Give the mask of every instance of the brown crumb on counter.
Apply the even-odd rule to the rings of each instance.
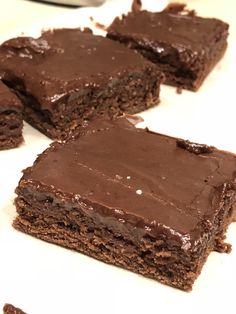
[[[179,87],[176,88],[176,93],[178,94],[182,94],[183,88],[179,86]]]
[[[99,29],[106,31],[107,29],[108,28],[104,25],[98,22],[94,21],[94,19],[91,15],[90,18],[90,20],[94,25],[96,27]]]
[[[142,8],[142,4],[141,0],[133,0],[131,8],[132,13],[133,12],[139,12]]]
[[[11,304],[5,304],[3,308],[3,314],[27,314],[24,312],[19,308],[17,308]]]
[[[196,16],[196,11],[194,10],[190,10],[186,8],[186,4],[184,3],[177,3],[173,2],[175,3],[169,3],[163,11],[166,12],[176,14],[184,14],[190,16]]]

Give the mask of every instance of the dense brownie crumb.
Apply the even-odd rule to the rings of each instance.
[[[3,308],[3,314],[27,314],[20,309],[21,308],[16,308],[16,307],[10,304],[5,304]]]
[[[184,4],[169,4],[164,11],[156,13],[145,11],[135,11],[122,16],[120,19],[118,16],[108,28],[107,37],[119,42],[138,52],[156,65],[165,75],[165,83],[171,85],[195,91],[200,87],[206,77],[216,64],[223,56],[227,46],[228,24],[213,18],[203,18],[195,15],[195,11],[186,9]]]
[[[17,147],[23,140],[22,134],[23,122],[23,115],[22,117],[23,107],[21,101],[14,95],[4,83],[0,81],[0,149],[7,149]]]
[[[200,273],[203,265],[211,251],[230,252],[230,246],[224,242],[228,225],[232,222],[236,191],[235,178],[236,156],[206,145],[198,144],[135,128],[127,119],[118,119],[114,121],[97,121],[85,127],[79,138],[62,143],[55,143],[37,158],[33,166],[25,170],[16,190],[17,196],[15,202],[18,215],[14,222],[14,228],[39,238],[86,254],[107,263],[113,264],[184,290],[191,290],[193,283]]]
[[[0,45],[0,73],[7,84],[17,92],[24,104],[24,119],[49,137],[56,139],[63,139],[69,135],[75,133],[84,120],[91,120],[98,116],[113,118],[124,113],[132,114],[142,111],[158,104],[160,84],[164,78],[161,72],[151,63],[137,53],[105,37],[93,35],[89,30],[83,31],[76,29],[60,29],[44,32],[41,37],[37,39],[26,37],[14,38]]]

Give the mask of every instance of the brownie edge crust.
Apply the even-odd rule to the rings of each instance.
[[[55,143],[37,158],[33,166],[26,169],[16,190],[17,196],[15,203],[18,214],[13,224],[15,228],[46,241],[79,251],[104,262],[118,266],[186,291],[191,290],[194,282],[200,273],[203,265],[211,251],[230,252],[230,245],[224,243],[226,229],[232,220],[235,197],[235,171],[236,161],[235,156],[204,145],[196,144],[154,133],[147,130],[137,129],[123,118],[112,122],[99,122],[77,139],[64,143]]]

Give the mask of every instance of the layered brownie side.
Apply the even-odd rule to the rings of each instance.
[[[83,32],[78,29],[60,29],[43,33],[41,37],[37,39],[25,37],[16,38],[3,43],[0,48],[0,72],[5,83],[15,90],[24,102],[24,116],[25,120],[51,138],[62,139],[75,131],[86,120],[91,120],[95,117],[100,116],[111,118],[118,116],[124,112],[133,114],[158,104],[160,84],[163,78],[158,69],[137,53],[109,39],[91,34],[88,30]]]
[[[17,196],[15,202],[18,215],[14,222],[14,228],[39,238],[81,252],[105,262],[122,267],[172,286],[185,290],[190,290],[210,252],[214,250],[222,252],[230,252],[230,245],[224,243],[225,233],[233,215],[232,207],[235,201],[235,176],[236,156],[207,146],[196,144],[135,128],[127,120],[119,119],[112,122],[99,122],[77,139],[64,143],[54,143],[51,147],[38,157],[33,166],[25,170],[16,190]]]
[[[195,91],[199,88],[208,74],[216,64],[222,57],[227,47],[228,25],[220,20],[212,18],[203,18],[196,16],[190,10],[190,13],[180,12],[174,8],[173,10],[168,10],[158,13],[154,13],[146,11],[136,11],[115,19],[108,29],[107,37],[120,42],[135,50],[152,62],[165,74],[165,83],[171,85]],[[185,6],[180,6],[183,10]]]
[[[7,86],[5,86],[0,80],[0,149],[8,149],[16,147],[23,141],[22,133],[23,123],[23,118],[22,114],[23,108],[21,101],[16,97],[13,92],[11,92]]]

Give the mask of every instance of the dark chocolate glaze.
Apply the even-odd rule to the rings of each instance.
[[[141,129],[136,129],[127,119],[119,119],[115,121],[99,121],[85,129],[82,137],[66,143],[55,143],[37,159],[33,167],[26,170],[17,190],[18,195],[26,187],[36,193],[40,191],[54,195],[73,207],[73,203],[78,205],[89,215],[98,219],[104,224],[123,232],[131,232],[139,237],[146,234],[155,237],[164,234],[181,245],[183,249],[194,249],[194,245],[199,242],[204,235],[206,222],[208,226],[212,226],[226,193],[231,190],[235,193],[234,184],[236,164],[236,159],[235,155],[214,149],[206,154],[194,154],[176,144],[177,139]]]
[[[15,94],[1,81],[0,82],[0,112],[4,110],[4,111],[8,110],[21,111],[23,110],[23,106],[21,102]]]
[[[197,54],[205,58],[207,58],[213,46],[222,36],[228,32],[228,24],[213,18],[203,18],[196,16],[185,14],[179,14],[178,11],[173,13],[167,12],[154,13],[143,10],[143,11],[130,12],[128,15],[123,15],[122,18],[116,18],[108,29],[108,37],[121,36],[125,41],[125,38],[134,40],[137,44],[153,50],[157,54],[162,58],[179,53],[179,61],[190,62],[185,58],[193,58],[193,63]],[[186,56],[186,51],[189,54]]]
[[[40,38],[36,39],[28,37],[21,37],[12,39],[2,44],[0,48],[0,75],[3,79],[12,84],[19,89],[19,85],[24,88],[24,92],[33,96],[42,108],[51,110],[56,103],[66,97],[68,103],[81,93],[80,88],[85,88],[91,86],[99,86],[104,83],[112,85],[113,79],[117,79],[123,74],[142,70],[144,67],[153,66],[137,53],[109,39],[91,34],[87,29],[84,33],[78,29],[59,29],[52,31],[48,31],[42,34]]]

